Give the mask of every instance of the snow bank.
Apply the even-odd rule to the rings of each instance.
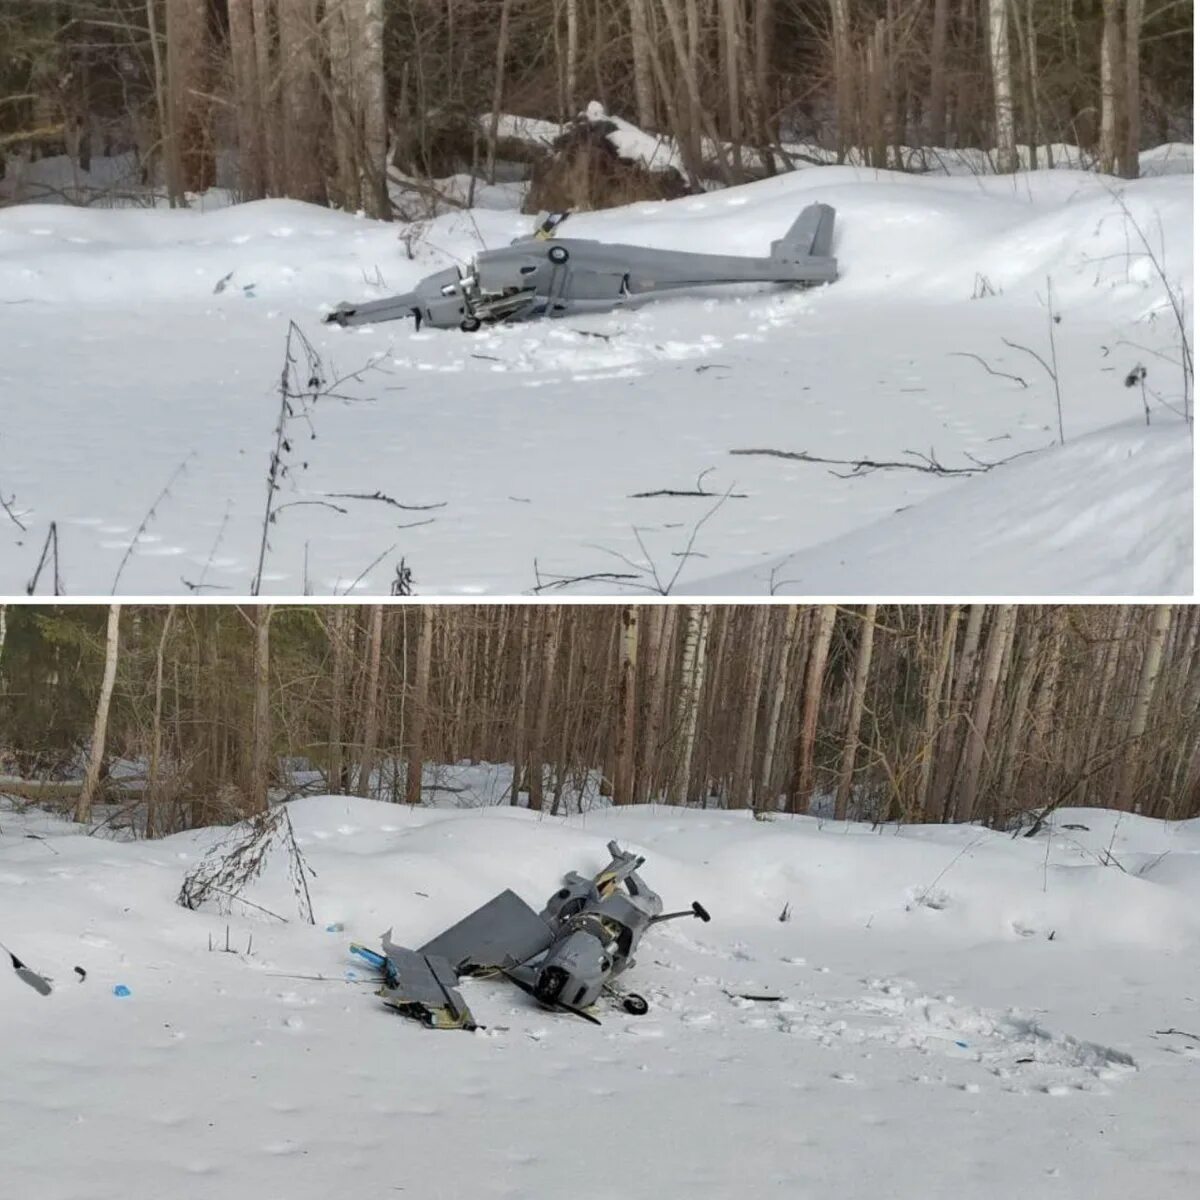
[[[240,904],[192,913],[173,904],[182,877],[227,830],[201,830],[150,843],[115,843],[34,811],[5,812],[0,828],[0,901],[6,942],[55,983],[48,999],[2,976],[0,1120],[7,1131],[5,1177],[10,1193],[48,1198],[276,1196],[317,1200],[354,1188],[446,1197],[575,1194],[586,1200],[626,1197],[828,1195],[874,1200],[880,1195],[1125,1197],[1189,1195],[1191,1104],[1200,1047],[1176,1031],[1192,1029],[1199,943],[1200,822],[1168,823],[1088,809],[1060,810],[1037,839],[1013,838],[967,826],[890,828],[664,808],[607,809],[560,821],[507,807],[455,812],[328,796],[292,802],[288,810],[308,865],[317,926],[302,923],[279,855],[245,895],[279,917]],[[611,836],[647,855],[644,875],[672,908],[702,899],[714,920],[652,930],[627,981],[651,1002],[645,1018],[603,1007],[600,1028],[545,1013],[499,979],[464,983],[481,1032],[432,1034],[380,1006],[349,941],[373,942],[390,926],[398,941],[419,942],[508,885],[539,907],[566,869],[596,870]]]
[[[1137,591],[1149,595],[1192,595],[1192,578],[1194,445],[1189,431],[1178,418],[1160,411],[1151,427],[1135,421],[1104,430],[984,474],[829,544],[689,586],[686,591],[718,595],[762,595],[773,587],[782,594],[869,594],[886,579],[893,594],[919,596],[1057,594],[1069,579],[1073,595],[1117,595],[1133,580]]]

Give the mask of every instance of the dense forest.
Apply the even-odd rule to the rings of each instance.
[[[615,606],[9,606],[0,616],[0,751],[8,780],[0,790],[91,816],[93,804],[109,803],[142,833],[234,820],[301,790],[353,792],[411,804],[443,801],[428,784],[430,767],[464,761],[520,764],[514,802],[553,813],[605,795],[617,804],[660,802],[927,822],[981,820],[1006,828],[1064,804],[1114,807],[1170,819],[1200,815],[1200,606],[677,605]]]
[[[693,189],[791,168],[817,148],[869,165],[930,169],[921,147],[979,147],[989,151],[988,169],[1054,165],[1054,146],[1077,146],[1101,170],[1135,176],[1140,148],[1192,137],[1192,0],[499,0],[4,0],[0,5],[0,171],[17,177],[32,158],[66,154],[85,172],[97,156],[132,155],[138,178],[120,185],[156,188],[176,205],[219,181],[240,197],[287,196],[390,218],[389,176],[413,182],[464,172],[494,180],[500,163],[537,154],[536,146],[503,142],[502,113],[566,123],[593,101],[677,146],[683,185]],[[96,201],[98,194],[76,187],[69,198]],[[47,198],[54,189],[44,185],[25,198]]]

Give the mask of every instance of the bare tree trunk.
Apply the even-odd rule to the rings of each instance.
[[[331,792],[339,793],[346,790],[345,767],[344,728],[347,648],[346,643],[346,632],[352,610],[344,605],[332,605],[326,611],[328,615],[328,631],[332,652],[332,670],[330,712],[328,786]]]
[[[860,743],[861,720],[865,704],[866,688],[870,670],[878,605],[868,603],[865,607],[851,694],[851,706],[843,745],[842,760],[835,802],[835,820],[845,820],[852,787],[857,753]]]
[[[327,200],[322,159],[322,145],[325,139],[319,88],[318,61],[322,42],[317,18],[318,0],[285,0],[278,9],[281,96],[284,125],[282,130],[283,158],[286,193],[291,198],[322,204]]]
[[[167,74],[168,102],[171,108],[170,143],[167,148],[168,178],[175,177],[175,194],[204,191],[215,183],[215,160],[208,122],[207,77],[210,59],[207,0],[171,0],[166,6]]]
[[[1144,737],[1148,726],[1151,699],[1163,664],[1164,648],[1172,613],[1172,605],[1157,605],[1152,612],[1147,645],[1143,656],[1140,673],[1126,736],[1131,743],[1124,756],[1115,799],[1118,806],[1127,810],[1136,811],[1141,760],[1141,741]]]
[[[501,0],[492,104],[487,143],[486,176],[490,184],[495,184],[495,162],[500,118],[504,94],[504,87],[509,35],[509,23],[512,5],[512,0]]]
[[[620,659],[618,681],[618,707],[613,802],[617,805],[628,805],[634,802],[634,776],[637,699],[636,691],[639,612],[637,606],[627,605],[622,609],[621,622]]]
[[[150,759],[147,782],[147,804],[145,834],[146,839],[156,837],[161,827],[161,774],[163,683],[165,648],[176,610],[176,606],[167,606],[156,653],[155,667],[154,712]],[[3,647],[3,613],[0,611],[0,652]]]
[[[105,743],[111,699],[117,670],[119,640],[120,604],[109,604],[105,649],[105,662],[100,694],[98,699],[86,771],[82,789],[77,802],[74,817],[77,823],[90,823],[94,799],[99,789],[100,777],[105,754]]]
[[[676,605],[655,606],[660,618],[657,647],[652,670],[649,674],[650,684],[649,711],[644,740],[646,746],[644,776],[639,786],[642,797],[653,802],[670,782],[669,773],[663,769],[663,731],[665,720],[668,677],[671,664],[675,623],[680,606]]]
[[[1121,127],[1123,56],[1121,41],[1121,0],[1102,0],[1103,22],[1101,52],[1100,170],[1110,174],[1115,172],[1122,147]]]
[[[758,718],[770,636],[769,618],[772,608],[766,605],[756,605],[746,641],[746,650],[750,665],[745,686],[743,709],[738,736],[733,779],[732,802],[737,808],[757,807],[756,780],[754,765],[758,726]]]
[[[238,138],[239,190],[243,200],[261,199],[266,193],[264,150],[264,132],[251,0],[229,0],[228,7],[230,27],[229,36],[234,82],[234,94]]]
[[[1144,15],[1144,0],[1125,0],[1126,5],[1124,81],[1125,91],[1124,113],[1125,121],[1124,139],[1120,166],[1122,176],[1131,179],[1138,178],[1140,171],[1141,109],[1140,53],[1142,26]]]
[[[832,21],[834,52],[834,66],[836,93],[838,163],[846,161],[848,150],[853,146],[856,133],[853,120],[854,94],[853,54],[850,41],[849,0],[830,0],[832,11]]]
[[[632,31],[632,49],[636,108],[638,125],[645,130],[652,130],[657,126],[652,58],[650,26],[646,6],[647,0],[629,0]]]
[[[824,671],[837,613],[837,605],[822,605],[819,609],[813,643],[811,648],[806,672],[799,730],[796,742],[792,780],[789,790],[789,808],[792,813],[807,813],[815,787],[814,751]]]
[[[1012,604],[999,605],[988,638],[971,722],[967,735],[954,813],[955,819],[967,822],[974,820],[978,799],[978,783],[998,684],[1003,666],[1003,658],[1015,618],[1015,608]]]
[[[573,119],[578,112],[578,74],[579,38],[578,0],[566,0],[566,60],[565,93],[568,119]]]
[[[925,706],[919,750],[920,760],[918,779],[915,794],[914,809],[919,818],[924,820],[930,809],[932,801],[931,790],[940,722],[942,696],[952,652],[957,636],[957,626],[962,606],[953,604],[944,614],[945,623],[938,647],[933,675],[926,692]]]
[[[529,780],[530,810],[542,811],[544,791],[544,749],[550,705],[555,683],[555,672],[564,611],[560,605],[545,605],[540,608],[542,650],[538,697],[529,754]]]
[[[997,157],[997,170],[1002,173],[1016,171],[1018,163],[1012,93],[1011,63],[1010,58],[1008,0],[988,0],[990,22],[989,37],[994,104],[995,138]]]
[[[796,634],[801,610],[799,605],[789,605],[781,638],[772,701],[765,735],[763,759],[759,790],[760,808],[768,806],[773,810],[777,807],[777,795],[773,789],[780,720],[787,691],[791,682],[791,660],[797,644]]]
[[[929,122],[930,140],[933,146],[942,148],[945,144],[947,37],[950,0],[934,0],[934,5],[930,65],[931,73],[929,103]]]
[[[718,0],[722,16],[721,38],[724,54],[725,87],[730,139],[733,145],[734,168],[740,173],[742,168],[741,147],[743,137],[741,105],[740,54],[739,44],[740,40],[738,0]]]
[[[758,135],[764,150],[768,152],[768,170],[774,173],[775,167],[774,155],[769,153],[769,148],[776,142],[775,99],[772,93],[772,54],[776,32],[775,0],[757,0],[752,9],[754,16],[754,84],[759,121]]]
[[[526,762],[527,746],[527,728],[528,690],[530,670],[530,658],[529,649],[531,608],[522,605],[520,612],[521,637],[517,646],[518,693],[516,714],[514,726],[513,777],[510,800],[512,807],[518,804],[521,781]]]
[[[432,644],[435,632],[435,607],[431,605],[421,605],[421,627],[418,643],[409,752],[406,771],[406,803],[413,807],[421,803],[426,729],[430,702],[430,675]]]
[[[936,806],[934,819],[940,821],[950,819],[952,815],[952,801],[955,782],[953,773],[960,758],[958,747],[960,742],[959,725],[967,720],[965,704],[974,676],[983,621],[987,609],[987,605],[975,604],[970,606],[962,652],[957,664],[948,715],[954,724],[946,736],[940,766],[935,753],[935,782],[934,795]]]
[[[358,28],[359,0],[327,0],[325,20],[330,77],[332,136],[335,166],[333,201],[347,211],[354,212],[363,206],[362,181],[359,169],[363,139],[361,124],[362,108],[356,58],[361,36]]]
[[[676,717],[676,724],[680,739],[680,748],[671,791],[671,799],[673,804],[686,804],[690,798],[689,791],[699,709],[704,685],[709,619],[709,611],[707,605],[689,605],[684,637],[684,645]]]
[[[275,0],[251,0],[254,23],[254,38],[259,96],[259,108],[262,120],[264,150],[263,161],[267,194],[278,196],[284,194],[285,184],[282,163],[282,147],[280,143],[282,135],[281,107],[277,89],[279,83],[273,46],[273,16],[275,12]]]
[[[640,712],[638,718],[638,732],[633,793],[636,803],[647,802],[651,789],[650,778],[656,742],[650,732],[653,721],[652,714],[655,693],[654,682],[658,674],[661,657],[661,642],[664,618],[669,610],[666,606],[654,605],[647,608],[641,621],[641,647],[639,654],[642,679]]]
[[[387,184],[388,129],[387,116],[388,112],[384,52],[384,33],[385,25],[383,0],[362,0],[361,43],[356,74],[362,102],[363,151],[364,157],[361,189],[366,215],[379,219],[390,219],[392,214]]]
[[[255,634],[253,727],[249,798],[251,812],[265,812],[269,805],[270,759],[271,741],[270,684],[270,654],[269,629],[274,607],[270,605],[257,605],[254,610],[254,630]]]
[[[370,621],[367,650],[368,664],[363,698],[364,730],[357,784],[357,794],[366,797],[374,794],[372,780],[376,765],[380,719],[379,683],[382,651],[383,629],[383,605],[370,605]]]

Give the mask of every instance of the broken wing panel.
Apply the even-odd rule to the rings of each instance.
[[[378,993],[386,1004],[435,1028],[457,1028],[474,1029],[476,1024],[469,1009],[456,987],[457,979],[455,971],[445,959],[395,946],[386,936],[383,943],[386,959],[385,982]]]
[[[505,890],[456,924],[421,947],[418,953],[443,958],[460,974],[475,969],[522,963],[547,949],[553,940],[552,931],[543,919],[511,890]]]

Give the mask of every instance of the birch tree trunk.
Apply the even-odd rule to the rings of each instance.
[[[663,770],[663,737],[668,679],[672,656],[676,618],[680,605],[654,606],[661,618],[655,658],[650,676],[650,701],[648,718],[643,741],[647,747],[641,795],[652,802],[659,796],[669,782],[669,773]]]
[[[410,743],[406,772],[406,803],[412,807],[421,804],[425,740],[430,702],[430,674],[432,645],[435,633],[435,608],[431,605],[421,605],[421,627],[418,641],[416,670],[412,711]]]
[[[579,20],[578,0],[566,0],[566,61],[565,90],[567,114],[568,120],[573,119],[579,110],[578,101]]]
[[[145,837],[149,839],[156,836],[161,827],[160,819],[162,794],[161,781],[163,687],[165,649],[177,606],[167,606],[155,659],[154,713],[150,759],[147,782],[147,803]],[[3,648],[4,613],[0,610],[0,653]]]
[[[617,728],[613,801],[615,805],[628,805],[634,801],[634,775],[637,701],[636,690],[639,612],[637,606],[627,604],[622,611],[617,706]]]
[[[269,630],[273,612],[272,605],[257,605],[254,611],[254,631],[255,635],[253,727],[249,801],[251,811],[256,813],[265,812],[269,805],[271,730],[270,695],[270,651]]]
[[[1017,170],[1018,162],[1012,92],[1011,61],[1009,39],[1009,27],[1008,0],[988,0],[989,20],[989,37],[994,104],[995,137],[997,156],[997,170],[1001,174]]]
[[[368,656],[368,666],[363,698],[364,714],[364,729],[356,792],[361,796],[367,797],[374,794],[372,779],[375,771],[377,754],[380,710],[379,684],[383,634],[383,605],[370,605],[370,621],[367,652]]]
[[[789,806],[792,813],[807,813],[815,787],[814,751],[824,671],[837,613],[837,605],[822,605],[818,611],[815,631],[806,672],[799,730],[796,742]]]
[[[392,212],[387,186],[388,114],[384,52],[385,21],[383,0],[362,0],[361,41],[356,74],[362,99],[363,165],[361,189],[364,209],[369,217],[391,220]]]
[[[686,804],[690,798],[689,791],[698,717],[704,684],[709,624],[709,613],[707,605],[689,605],[684,637],[684,644],[676,718],[676,724],[680,738],[680,747],[671,794],[672,804]]]
[[[860,742],[861,721],[865,703],[866,688],[870,670],[874,639],[877,605],[868,603],[865,607],[852,687],[850,711],[843,745],[842,760],[835,802],[835,820],[846,820],[848,804],[852,788],[857,754]]]
[[[89,757],[82,789],[77,802],[74,818],[77,823],[88,823],[91,819],[94,800],[98,790],[105,753],[105,744],[111,699],[114,686],[117,667],[119,642],[120,604],[109,604],[105,649],[105,662],[100,694],[98,699],[89,752]]]

